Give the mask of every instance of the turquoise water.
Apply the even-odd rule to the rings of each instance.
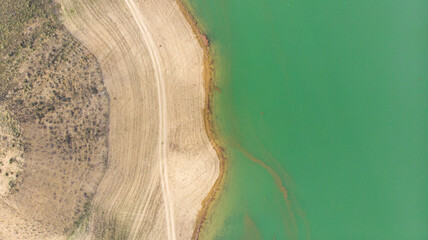
[[[218,131],[226,145],[228,168],[224,188],[203,226],[200,239],[428,239],[428,203],[427,199],[428,143],[428,0],[358,0],[338,1],[292,0],[241,1],[235,0],[189,0],[191,8],[211,40],[216,69],[216,84],[221,90],[215,97],[214,114]]]

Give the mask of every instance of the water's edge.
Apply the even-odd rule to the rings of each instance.
[[[214,202],[218,197],[221,187],[223,186],[226,169],[226,159],[225,148],[219,136],[213,121],[212,102],[213,97],[217,89],[214,83],[215,79],[215,67],[211,52],[209,37],[203,32],[198,24],[198,22],[190,11],[189,3],[184,0],[176,0],[177,3],[184,16],[191,26],[196,36],[198,41],[204,52],[204,73],[203,71],[205,94],[205,107],[203,111],[205,128],[208,138],[216,152],[219,159],[219,174],[217,179],[210,191],[203,201],[202,206],[198,213],[195,224],[194,231],[191,238],[195,240],[199,239],[199,233],[209,211],[212,207]]]

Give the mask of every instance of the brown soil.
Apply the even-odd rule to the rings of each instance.
[[[23,165],[23,148],[21,138],[21,133],[19,125],[17,121],[0,105],[0,196],[5,196],[15,189],[18,183],[19,177],[21,173]]]
[[[61,239],[69,235],[88,213],[90,202],[106,169],[109,104],[108,95],[104,88],[100,68],[94,56],[63,28],[53,13],[57,9],[46,1],[7,0],[2,2],[3,6],[18,14],[2,15],[2,28],[6,25],[10,36],[15,36],[14,41],[4,38],[0,66],[3,70],[0,80],[3,87],[0,92],[0,106],[19,126],[19,136],[0,138],[1,144],[11,146],[13,141],[19,141],[22,147],[23,154],[17,153],[21,158],[16,158],[15,177],[7,192],[0,197],[0,239]],[[8,27],[15,22],[19,22],[19,26]],[[3,124],[3,133],[7,132],[7,125]],[[19,17],[10,21],[10,16]],[[7,172],[12,172],[10,165]]]

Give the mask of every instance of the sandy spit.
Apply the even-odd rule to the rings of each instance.
[[[98,188],[90,217],[73,237],[79,239],[190,239],[197,225],[197,217],[203,201],[207,204],[206,196],[210,193],[219,176],[221,165],[218,156],[207,135],[206,126],[211,130],[211,121],[206,117],[209,111],[207,99],[207,67],[206,55],[194,31],[175,0],[60,0],[64,23],[69,31],[79,39],[97,58],[101,65],[107,90],[111,99],[109,145],[109,163],[107,171]]]

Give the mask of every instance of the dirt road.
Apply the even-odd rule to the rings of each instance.
[[[154,70],[155,77],[158,96],[159,116],[159,137],[158,137],[160,173],[163,197],[165,209],[165,216],[167,224],[168,239],[174,240],[176,239],[175,232],[175,228],[173,210],[171,202],[172,202],[168,181],[168,170],[166,148],[165,144],[167,139],[166,133],[167,125],[166,118],[167,120],[165,89],[165,80],[161,70],[160,59],[157,49],[158,47],[155,43],[152,36],[145,23],[144,18],[133,0],[125,0],[126,3],[130,11],[138,26],[147,47]]]
[[[96,194],[90,219],[86,222],[86,226],[77,231],[73,238],[90,239],[190,239],[195,225],[196,216],[201,206],[202,201],[208,193],[218,176],[219,164],[216,154],[208,139],[204,128],[203,113],[205,97],[203,73],[203,52],[191,28],[174,0],[61,0],[65,26],[94,53],[101,65],[105,83],[111,99],[109,145],[109,166]]]

